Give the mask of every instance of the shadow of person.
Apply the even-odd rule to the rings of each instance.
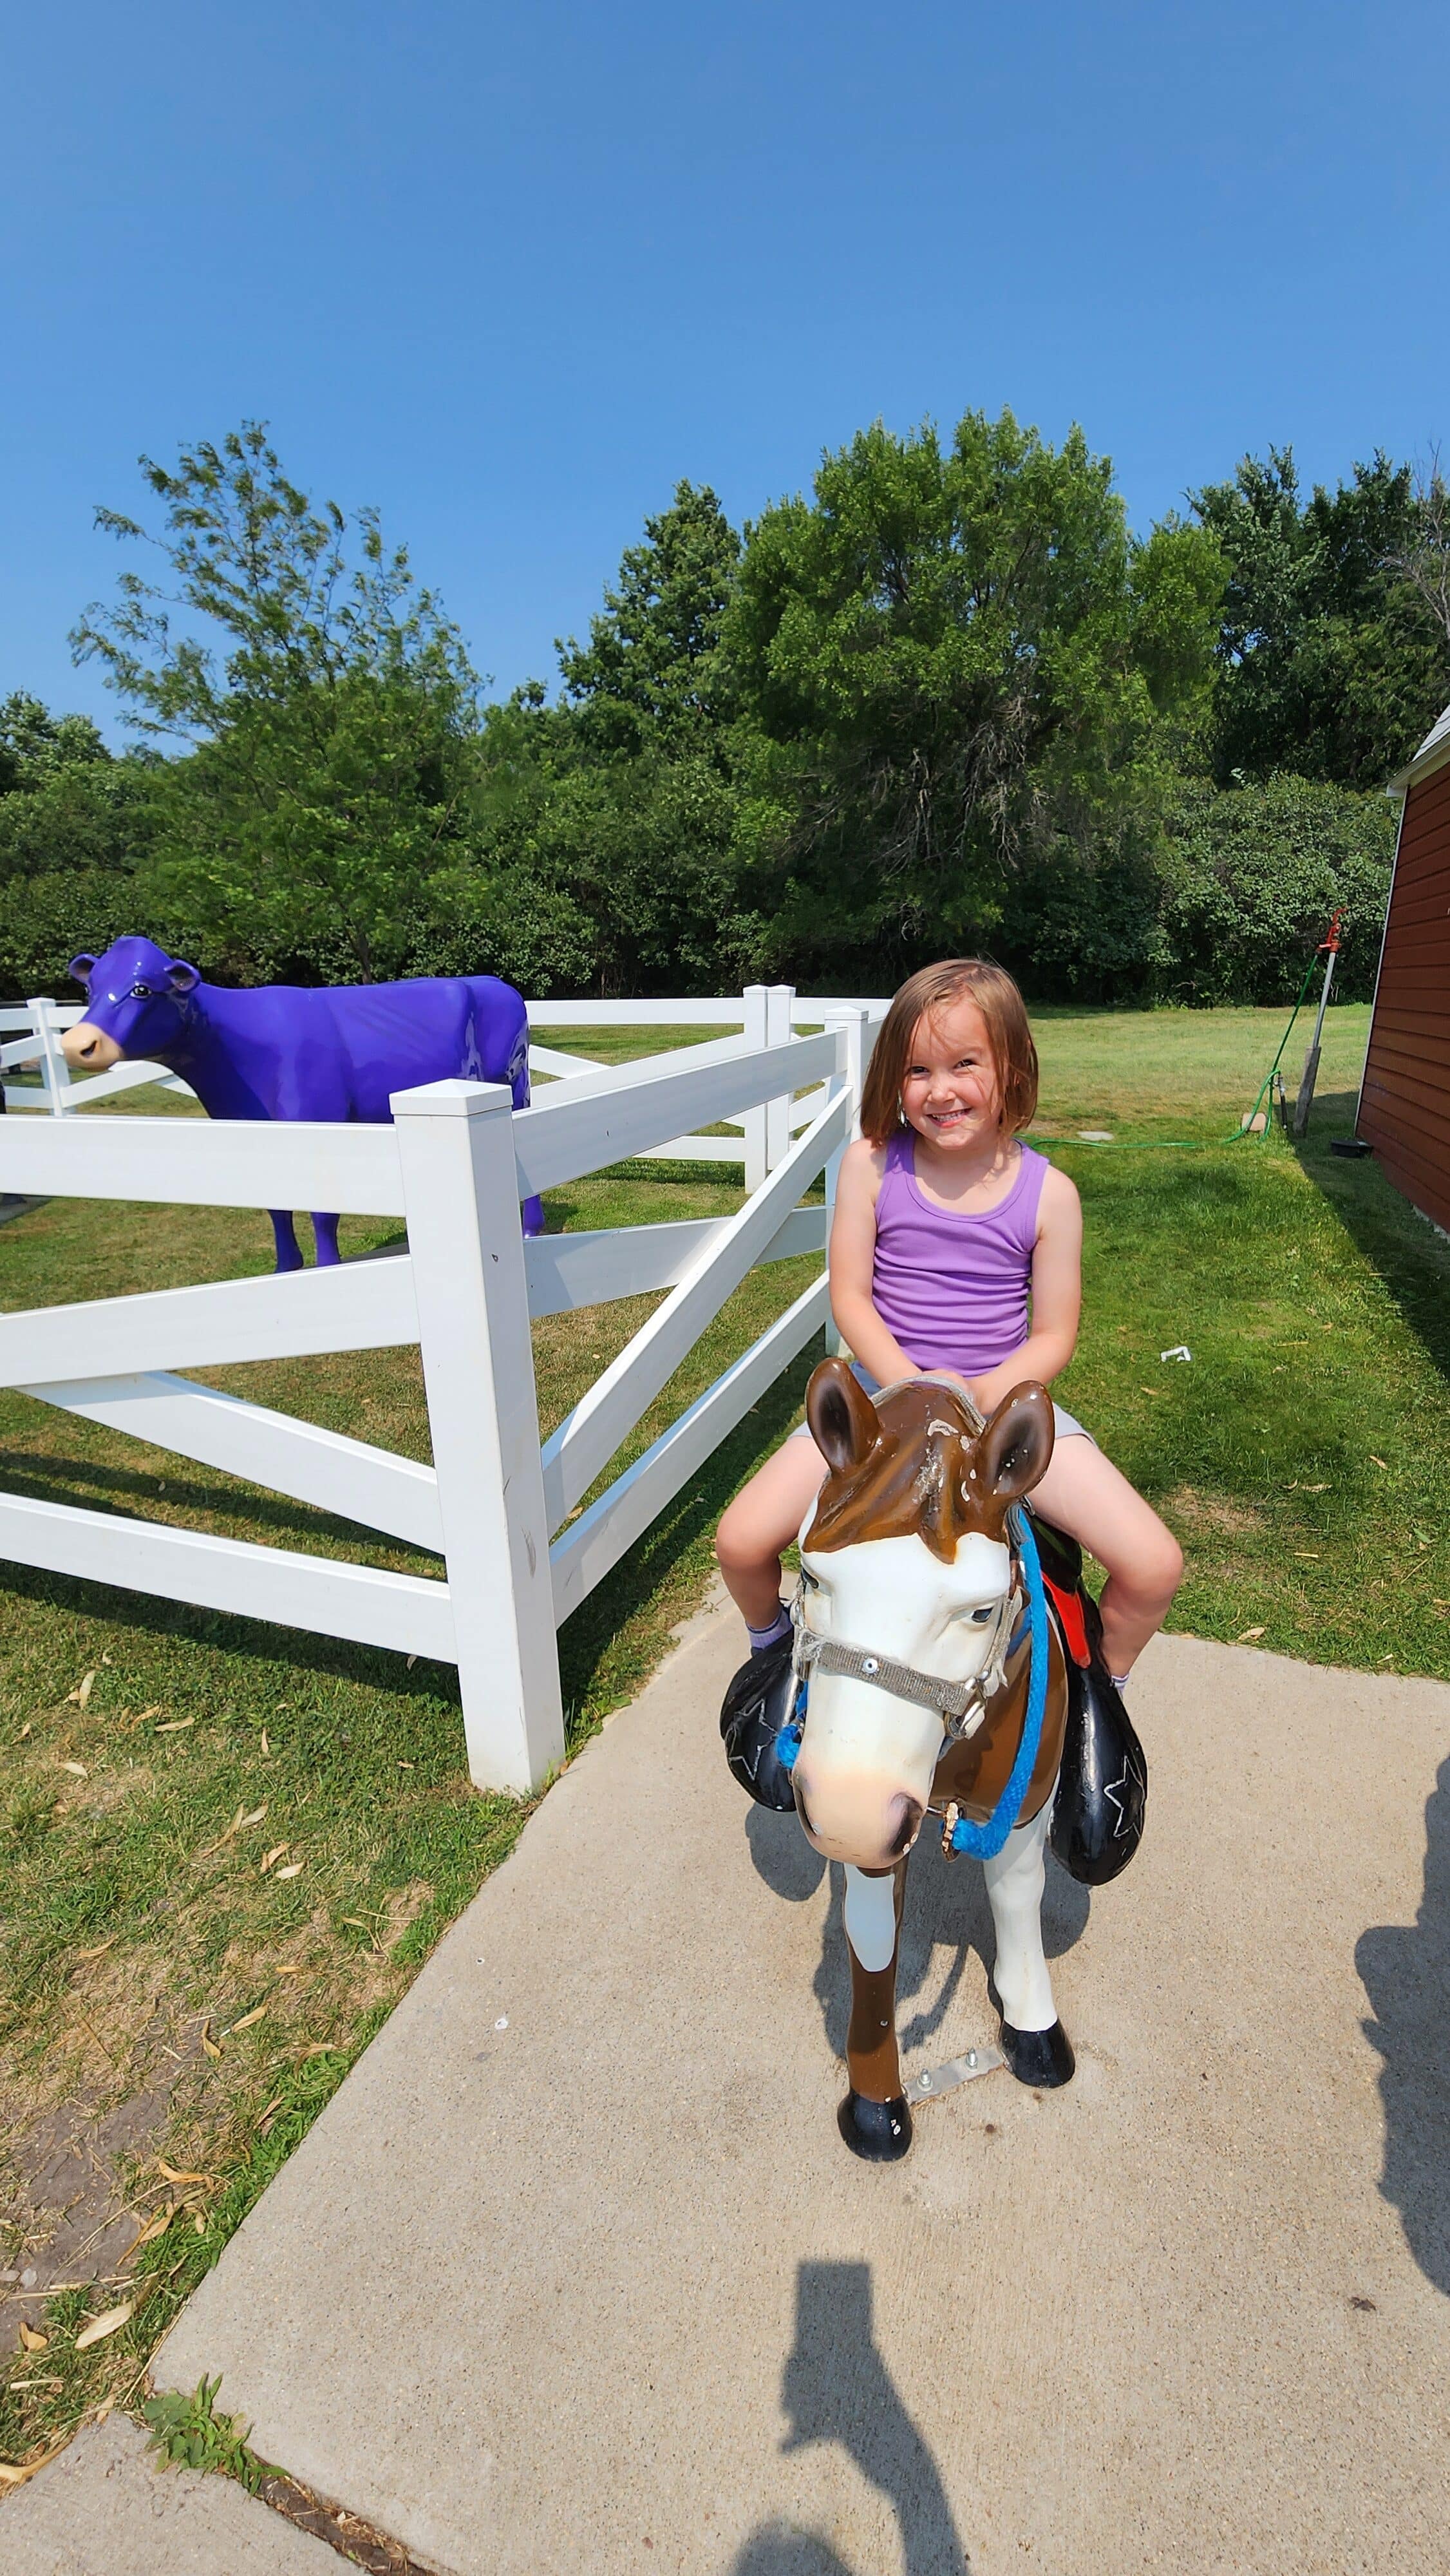
[[[781,2397],[790,2426],[781,2446],[786,2455],[820,2441],[838,2443],[889,2502],[900,2528],[904,2576],[969,2576],[969,2565],[935,2461],[896,2389],[873,2335],[870,2266],[860,2261],[806,2261],[798,2267],[794,2345],[784,2367]],[[778,2524],[752,2536],[735,2563],[734,2576],[834,2576],[841,2563],[826,2543]]]
[[[1444,1761],[1426,1808],[1427,1841],[1423,1897],[1414,1926],[1390,1925],[1367,1929],[1356,1946],[1355,1961],[1375,2017],[1362,2026],[1384,2060],[1379,2080],[1386,2127],[1381,2193],[1398,2209],[1410,2251],[1430,2282],[1450,2296],[1450,2158],[1445,2145],[1450,2110],[1450,2019],[1445,2004],[1450,1982],[1450,1761]]]
[[[730,2576],[853,2576],[853,2572],[824,2538],[776,2522],[752,2534],[733,2563]]]

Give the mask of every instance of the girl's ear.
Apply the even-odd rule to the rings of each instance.
[[[848,1475],[862,1464],[879,1439],[879,1417],[846,1361],[831,1357],[816,1367],[807,1386],[806,1421],[833,1474]]]
[[[978,1458],[987,1490],[1004,1504],[1019,1500],[1039,1483],[1052,1457],[1055,1435],[1052,1402],[1042,1384],[1027,1381],[1004,1397],[978,1438]]]

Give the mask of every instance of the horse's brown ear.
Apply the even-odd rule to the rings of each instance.
[[[875,1409],[845,1360],[832,1357],[817,1365],[808,1384],[805,1407],[807,1423],[819,1449],[836,1475],[844,1475],[860,1467],[879,1438],[879,1420]]]
[[[1051,1400],[1041,1383],[1027,1382],[1011,1391],[999,1404],[979,1437],[978,1458],[986,1490],[1003,1502],[1014,1502],[1037,1486],[1050,1461],[1054,1444],[1054,1418]]]

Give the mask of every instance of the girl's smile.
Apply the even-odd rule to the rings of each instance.
[[[1000,1095],[994,1059],[984,1017],[976,1001],[965,995],[932,1016],[921,1019],[913,1036],[911,1056],[902,1078],[901,1103],[904,1116],[927,1141],[953,1153],[997,1141],[1000,1131]]]

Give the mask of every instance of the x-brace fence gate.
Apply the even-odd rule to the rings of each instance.
[[[0,1315],[0,1384],[440,1555],[443,1578],[408,1574],[0,1492],[0,1558],[458,1665],[470,1774],[480,1786],[522,1789],[539,1781],[564,1751],[556,1631],[828,1318],[824,1273],[583,1512],[580,1503],[736,1287],[756,1265],[824,1248],[836,1168],[856,1116],[868,1040],[868,1011],[854,1005],[834,1012],[823,1034],[733,1037],[636,1063],[572,1072],[515,1115],[505,1086],[449,1080],[395,1096],[391,1128],[136,1118],[5,1120],[0,1129],[0,1189],[29,1194],[255,1208],[315,1206],[406,1220],[407,1251],[299,1272]],[[771,1103],[775,1164],[730,1218],[522,1238],[518,1201]],[[178,1371],[419,1343],[434,1456],[431,1467],[237,1398]],[[541,1448],[530,1319],[662,1289],[664,1300]],[[792,1143],[792,1101],[813,1091],[810,1122]],[[827,1206],[799,1205],[824,1171]]]

